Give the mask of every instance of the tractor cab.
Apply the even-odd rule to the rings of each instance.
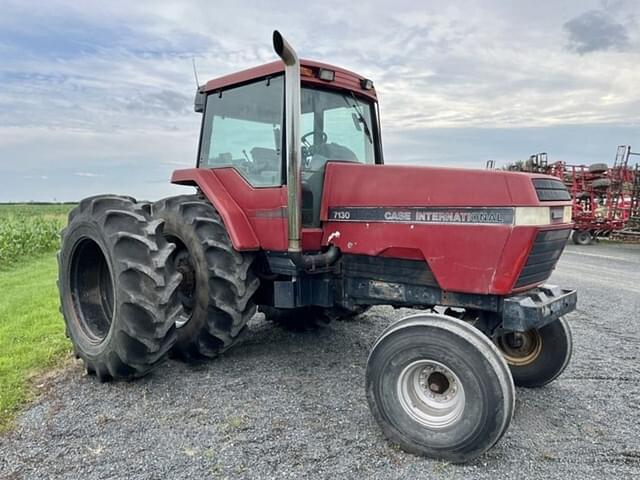
[[[284,130],[285,82],[282,62],[276,62],[209,82],[196,93],[195,110],[203,113],[202,130],[197,167],[211,169],[231,167],[237,171],[252,188],[279,188],[287,183],[286,147]],[[329,160],[372,165],[382,163],[377,104],[375,92],[371,81],[340,68],[315,62],[302,60],[300,67],[301,78],[299,131],[300,143],[301,219],[303,227],[320,227],[320,211],[325,167]]]

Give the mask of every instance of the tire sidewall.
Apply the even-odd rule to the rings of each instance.
[[[464,461],[478,455],[492,446],[501,436],[505,428],[504,398],[500,381],[492,365],[484,355],[471,344],[465,345],[455,333],[439,329],[429,329],[421,327],[412,327],[410,333],[403,329],[392,333],[377,344],[371,355],[367,370],[367,393],[373,413],[387,436],[406,450],[418,454],[458,461]],[[416,422],[402,407],[398,397],[397,387],[398,379],[404,368],[413,362],[421,359],[429,359],[442,363],[457,375],[464,389],[465,405],[461,418],[452,425],[439,429],[431,429]]]
[[[85,215],[80,215],[69,225],[66,238],[60,252],[60,265],[65,265],[67,269],[59,271],[59,282],[62,298],[61,304],[64,317],[67,321],[68,333],[72,340],[89,359],[96,361],[106,352],[112,350],[111,345],[113,334],[120,316],[118,309],[120,302],[118,301],[119,291],[114,262],[102,230],[99,225]],[[75,304],[71,287],[71,281],[74,253],[83,240],[90,240],[97,244],[100,249],[108,267],[113,287],[114,300],[113,305],[113,315],[107,336],[98,343],[91,341],[84,331],[74,307]]]

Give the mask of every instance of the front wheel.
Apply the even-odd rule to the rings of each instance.
[[[477,457],[497,443],[509,426],[514,411],[515,389],[509,370],[497,348],[478,330],[462,321],[448,316],[432,314],[418,314],[401,320],[388,328],[377,341],[372,350],[367,364],[366,383],[367,398],[374,417],[388,438],[408,452],[455,462],[464,462]]]
[[[541,387],[555,380],[566,368],[569,364],[572,352],[572,339],[571,332],[568,322],[561,318],[539,329],[532,329],[525,332],[512,332],[499,337],[494,341],[502,353],[511,371],[515,385],[525,387]]]

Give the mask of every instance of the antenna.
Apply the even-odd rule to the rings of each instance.
[[[195,57],[192,57],[192,61],[193,71],[196,83],[196,87],[198,90],[200,86],[199,83],[197,72]]]

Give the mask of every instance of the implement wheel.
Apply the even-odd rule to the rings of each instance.
[[[167,240],[177,247],[169,260],[183,278],[179,288],[180,315],[176,323],[178,339],[172,351],[173,355],[186,360],[215,357],[236,343],[256,309],[253,297],[259,283],[251,268],[254,257],[252,253],[239,252],[234,249],[221,217],[207,200],[197,195],[181,195],[160,200],[153,205],[153,215],[165,222],[164,234]]]
[[[604,163],[594,163],[589,166],[589,172],[594,173],[602,173],[607,171],[609,167],[608,168],[608,164]]]
[[[162,234],[162,221],[150,219],[150,204],[138,204],[131,198],[112,195],[85,198],[69,215],[69,223],[62,233],[61,251],[58,256],[61,309],[76,356],[84,361],[87,372],[98,376],[100,380],[142,377],[162,361],[176,340],[175,323],[177,312],[172,306],[181,277],[166,261],[174,247],[166,242]]]
[[[561,318],[545,326],[538,330],[534,329],[523,332],[514,332],[499,337],[494,341],[502,353],[511,371],[514,382],[517,386],[528,387],[541,387],[555,380],[568,366],[572,352],[572,337],[568,322]]]
[[[587,245],[591,244],[593,238],[589,230],[575,230],[572,236],[573,242],[578,245]]]
[[[418,314],[403,319],[390,326],[378,339],[369,356],[366,375],[366,389],[368,402],[373,415],[387,437],[408,452],[454,462],[464,462],[479,456],[494,445],[508,428],[514,411],[515,391],[510,372],[500,353],[487,337],[475,328],[460,320],[443,315],[431,314]]]

